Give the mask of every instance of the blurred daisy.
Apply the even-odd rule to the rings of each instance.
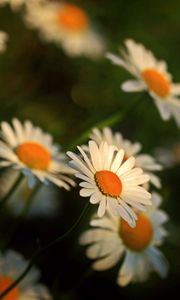
[[[48,289],[44,286],[40,284],[37,284],[37,280],[39,279],[40,275],[39,271],[33,267],[22,281],[3,298],[5,300],[28,300],[32,299],[37,300],[42,299],[47,300],[51,300],[52,298],[49,293]],[[28,262],[18,253],[14,251],[10,250],[4,254],[0,253],[0,294],[6,290],[16,279],[20,276],[27,266]]]
[[[21,7],[24,2],[25,4],[25,0],[4,0],[0,0],[0,6],[2,5],[9,4],[13,10],[17,10],[18,9]],[[27,1],[29,0],[26,0]]]
[[[162,277],[166,276],[168,269],[168,265],[166,260],[163,255],[156,246],[162,245],[163,240],[167,233],[163,227],[163,225],[168,219],[167,214],[163,211],[158,209],[161,202],[161,198],[158,194],[154,193],[152,195],[152,201],[153,205],[149,208],[146,213],[137,213],[138,219],[135,228],[131,228],[123,219],[116,217],[109,213],[108,213],[101,219],[94,217],[91,221],[91,226],[96,227],[83,233],[80,238],[80,243],[83,245],[88,245],[86,253],[89,258],[97,260],[92,265],[94,270],[102,271],[110,268],[114,266],[123,258],[123,261],[118,274],[117,282],[120,286],[124,286],[131,282],[138,282],[146,280],[150,272],[154,270]]]
[[[0,52],[4,52],[6,49],[6,45],[8,38],[8,37],[7,33],[6,33],[2,31],[0,31]]]
[[[11,166],[17,170],[21,170],[24,175],[28,178],[28,183],[31,188],[34,185],[37,179],[46,184],[49,182],[51,182],[60,187],[62,187],[68,190],[70,189],[70,185],[74,185],[74,181],[65,175],[73,174],[74,171],[66,164],[64,155],[60,153],[57,146],[53,144],[52,136],[48,134],[43,132],[39,127],[34,127],[30,121],[26,121],[22,125],[18,119],[12,119],[13,128],[6,122],[1,122],[1,131],[0,133],[2,141],[0,141],[0,167],[9,167]]]
[[[101,36],[94,31],[91,26],[89,18],[86,12],[81,8],[73,4],[64,2],[51,2],[44,0],[29,0],[27,3],[26,19],[27,23],[30,27],[39,29],[41,35],[45,40],[54,42],[58,45],[62,46],[65,51],[68,55],[73,56],[85,55],[91,57],[96,57],[102,54],[105,49],[105,45],[104,41]]]
[[[127,160],[130,156],[134,156],[136,160],[136,162],[135,166],[139,168],[142,168],[145,173],[149,175],[150,179],[150,182],[156,186],[158,188],[162,187],[161,186],[160,179],[153,173],[151,172],[162,170],[162,166],[160,164],[156,163],[155,159],[151,156],[146,154],[139,154],[140,151],[142,147],[143,146],[139,143],[132,143],[131,141],[124,139],[122,135],[118,132],[117,131],[114,135],[112,131],[108,126],[101,131],[99,129],[95,128],[92,130],[92,134],[90,136],[91,139],[95,141],[99,146],[102,141],[106,141],[109,145],[114,145],[119,149],[124,149],[125,153],[124,158],[124,160]]]
[[[48,186],[44,185],[41,185],[31,201],[32,190],[28,186],[26,177],[20,182],[20,183],[9,200],[7,204],[9,208],[14,214],[19,216],[24,211],[26,211],[26,215],[24,217],[30,218],[37,217],[46,217],[46,218],[54,216],[58,214],[61,203],[61,196],[59,193],[59,189],[55,188],[55,186],[50,184]],[[0,199],[6,195],[17,180],[19,176],[19,171],[11,169],[7,169],[0,177]]]
[[[154,100],[156,106],[163,120],[169,120],[172,115],[175,119],[179,127],[180,125],[180,100],[176,97],[180,95],[180,84],[174,84],[172,81],[172,76],[168,73],[167,69],[167,65],[165,61],[159,61],[156,59],[151,51],[146,49],[143,45],[137,43],[130,39],[125,40],[126,51],[122,50],[120,51],[122,58],[117,56],[110,53],[107,54],[107,58],[108,58],[115,64],[123,67],[135,77],[136,77],[136,80],[129,80],[122,84],[122,89],[127,92],[137,92],[147,90]]]
[[[172,167],[180,163],[180,141],[174,144],[174,145],[170,147],[162,148],[161,147],[156,149],[155,154],[159,161],[166,167]]]
[[[151,194],[149,193],[140,185],[147,182],[149,179],[149,175],[144,175],[142,169],[138,168],[134,168],[135,162],[134,156],[129,158],[123,163],[124,153],[123,149],[118,150],[115,146],[109,145],[105,142],[102,142],[99,146],[93,141],[89,141],[89,152],[90,156],[89,158],[82,148],[83,147],[77,147],[82,156],[82,159],[72,152],[67,153],[72,160],[69,164],[78,172],[74,175],[82,180],[80,184],[81,188],[80,193],[81,197],[90,197],[90,203],[95,204],[99,203],[98,212],[98,216],[101,217],[105,214],[106,209],[108,208],[116,215],[120,216],[125,220],[133,227],[135,226],[137,217],[134,211],[131,207],[135,207],[140,210],[144,210],[146,205],[150,205]]]

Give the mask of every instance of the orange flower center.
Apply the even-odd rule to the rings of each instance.
[[[122,219],[121,218],[120,225],[120,236],[122,239],[125,245],[131,250],[139,252],[144,250],[149,244],[152,239],[153,234],[153,230],[152,225],[149,219],[142,213],[137,213],[138,219],[135,228],[130,227],[127,222]]]
[[[153,69],[146,69],[146,70],[142,72],[142,76],[149,88],[151,90],[157,95],[162,98],[166,98],[169,95],[170,91],[170,83],[162,74],[157,71]]]
[[[115,198],[119,196],[121,194],[122,190],[122,183],[118,176],[114,173],[110,171],[106,170],[101,170],[103,171],[97,171],[95,175],[95,180],[98,187],[101,192],[105,195],[110,196]]]
[[[41,170],[45,170],[47,169],[51,159],[51,156],[49,152],[46,148],[39,144],[31,142],[27,142],[18,146],[15,151],[18,157],[24,164],[30,168],[35,169]]]
[[[0,294],[4,292],[13,282],[9,277],[3,276],[5,277],[0,277]],[[18,300],[20,296],[20,292],[18,287],[15,287],[2,299],[7,300]]]
[[[67,29],[74,31],[78,31],[83,30],[87,28],[89,24],[88,16],[86,14],[82,9],[71,4],[64,4],[63,8],[61,9],[60,10],[58,14],[58,24],[62,26]]]

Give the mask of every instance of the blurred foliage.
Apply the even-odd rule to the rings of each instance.
[[[64,152],[84,132],[115,113],[122,111],[139,98],[139,104],[127,115],[125,120],[115,125],[112,129],[121,131],[125,137],[143,143],[143,152],[153,153],[157,147],[171,147],[179,138],[179,131],[173,120],[166,122],[162,121],[150,97],[145,94],[127,94],[120,90],[120,84],[131,76],[122,69],[112,65],[104,56],[99,60],[92,60],[83,57],[75,58],[70,58],[59,48],[52,43],[47,43],[40,39],[37,31],[26,28],[22,12],[13,12],[6,6],[0,9],[0,29],[6,31],[9,35],[7,51],[0,56],[0,119],[9,121],[15,116],[22,120],[29,119],[54,135],[55,141],[61,145]],[[78,247],[78,236],[81,231],[88,226],[88,220],[90,216],[86,216],[80,226],[71,235],[67,240],[47,251],[38,261],[38,265],[42,271],[42,281],[46,283],[57,300],[102,298],[109,299],[109,294],[113,299],[152,299],[170,295],[178,285],[180,269],[179,253],[180,249],[179,235],[180,230],[179,177],[179,166],[161,172],[161,176],[163,184],[162,193],[164,197],[163,209],[167,211],[170,216],[168,228],[170,232],[166,245],[162,247],[170,263],[169,277],[161,281],[155,273],[146,283],[132,285],[122,289],[115,285],[115,270],[99,273],[93,273],[81,280],[90,266],[90,262],[85,258],[84,248]],[[141,0],[122,0],[116,1],[98,0],[80,1],[70,1],[76,3],[87,10],[97,28],[106,38],[108,42],[108,50],[117,53],[125,38],[130,37],[142,43],[154,52],[157,58],[165,59],[168,63],[169,69],[174,76],[175,82],[180,82],[180,0],[153,0],[149,1]],[[80,199],[77,188],[68,193],[62,190],[60,200],[62,204],[58,216],[47,220],[42,217],[22,221],[21,225],[13,237],[9,246],[23,253],[26,257],[30,257],[37,247],[37,243],[44,244],[66,231],[73,223],[80,213],[87,199]],[[6,238],[8,224],[15,222],[15,217],[7,211],[1,219],[1,239]]]

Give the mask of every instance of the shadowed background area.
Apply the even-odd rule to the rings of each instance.
[[[23,10],[13,12],[8,5],[0,8],[0,29],[8,33],[9,37],[6,52],[0,55],[0,121],[10,121],[15,116],[22,121],[28,119],[53,135],[56,143],[60,144],[63,151],[74,150],[74,146],[83,133],[95,125],[105,121],[112,115],[126,109],[134,102],[134,107],[122,122],[118,122],[111,128],[121,131],[126,138],[143,143],[143,153],[155,155],[158,148],[172,149],[179,140],[179,131],[174,121],[163,122],[151,98],[145,93],[124,93],[120,88],[120,84],[132,76],[121,68],[113,65],[103,56],[96,60],[84,57],[71,58],[59,47],[52,43],[47,43],[40,38],[37,30],[29,30],[23,20]],[[179,180],[179,150],[176,150],[176,164],[160,172],[162,183],[163,209],[169,214],[170,218],[167,227],[169,234],[162,249],[169,262],[170,268],[167,278],[162,280],[154,272],[145,283],[131,284],[125,288],[117,287],[115,280],[119,266],[104,272],[90,272],[90,262],[85,256],[85,248],[78,245],[79,234],[88,226],[88,220],[97,207],[92,206],[79,225],[67,239],[48,250],[37,260],[37,265],[42,272],[42,280],[49,288],[55,300],[80,300],[97,298],[109,299],[109,294],[113,300],[120,299],[151,299],[155,297],[171,296],[174,291],[178,288],[180,271],[180,243],[179,239],[180,229]],[[148,2],[144,0],[122,0],[116,1],[98,0],[84,1],[80,0],[71,2],[83,7],[88,13],[95,27],[105,38],[107,42],[107,49],[116,54],[126,38],[131,38],[151,49],[157,58],[166,60],[175,82],[180,82],[180,2],[173,0],[153,0]],[[56,197],[57,207],[48,217],[44,213],[21,219],[15,231],[11,234],[13,226],[17,223],[17,217],[8,207],[0,218],[1,230],[0,242],[1,248],[7,240],[8,247],[23,253],[28,259],[36,249],[45,245],[54,238],[64,233],[73,224],[80,214],[88,199],[79,197],[79,187],[73,188],[70,193],[55,187],[51,187],[54,193],[48,197]],[[2,179],[4,174],[2,169],[0,175]],[[7,239],[9,233],[11,238]]]

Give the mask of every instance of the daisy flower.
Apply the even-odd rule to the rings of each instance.
[[[158,194],[154,193],[152,195],[152,206],[148,208],[147,213],[138,212],[138,217],[136,228],[131,228],[123,219],[114,216],[108,212],[104,217],[100,219],[95,216],[90,223],[93,228],[83,233],[80,238],[80,244],[88,246],[86,253],[89,259],[96,259],[92,266],[94,270],[100,271],[108,269],[116,265],[121,259],[123,260],[117,278],[117,282],[120,286],[124,286],[131,282],[140,282],[146,280],[150,272],[154,270],[162,277],[166,276],[168,269],[168,265],[166,259],[157,247],[157,246],[161,245],[167,233],[163,226],[163,224],[167,221],[168,217],[164,211],[158,209],[161,202],[161,198]]]
[[[158,61],[150,50],[148,50],[141,44],[139,44],[134,41],[128,38],[125,42],[126,50],[121,49],[121,58],[108,52],[107,56],[113,63],[120,66],[124,68],[136,78],[135,80],[128,80],[122,84],[122,89],[127,92],[137,92],[147,90],[154,100],[154,102],[163,120],[168,121],[172,115],[176,121],[178,126],[180,126],[180,100],[176,97],[180,95],[180,84],[176,84],[172,82],[172,78],[171,74],[167,70],[167,66],[166,62],[162,60]]]
[[[9,200],[7,204],[8,208],[12,211],[14,215],[19,216],[27,206],[29,210],[25,213],[27,218],[39,217],[46,217],[46,218],[54,216],[58,213],[61,206],[61,196],[59,193],[59,189],[55,188],[55,186],[50,184],[48,185],[41,185],[36,193],[33,197],[33,201],[31,201],[29,206],[29,199],[32,194],[32,189],[30,189],[28,185],[27,179],[25,176],[18,186]],[[8,169],[0,175],[0,199],[4,197],[15,183],[19,176],[19,171],[11,169]]]
[[[15,10],[19,9],[22,5],[23,4],[25,3],[25,0],[4,0],[0,0],[0,7],[2,4],[2,6],[6,4],[9,4],[13,10]],[[26,0],[27,1],[29,0]]]
[[[68,152],[67,155],[71,158],[70,165],[78,171],[75,175],[83,181],[79,184],[82,187],[79,194],[83,197],[90,197],[90,203],[95,204],[99,204],[98,211],[98,216],[101,217],[105,214],[106,209],[110,209],[114,214],[120,216],[125,220],[133,227],[135,226],[137,217],[134,211],[131,207],[135,207],[140,210],[144,210],[146,205],[150,205],[151,194],[149,193],[140,185],[146,183],[149,179],[149,175],[144,175],[142,169],[138,168],[134,168],[135,162],[134,156],[129,158],[123,163],[124,153],[123,149],[118,150],[115,146],[109,145],[105,142],[102,142],[99,146],[93,141],[89,141],[89,157],[80,146],[77,147],[83,157],[81,158],[72,152]]]
[[[86,11],[79,7],[74,4],[63,2],[52,2],[44,0],[36,1],[38,0],[29,0],[27,3],[26,17],[25,18],[27,23],[31,28],[35,28],[39,30],[42,37],[47,41],[51,41],[55,42],[58,46],[62,46],[66,53],[71,56],[76,56],[85,55],[91,57],[96,57],[102,54],[105,50],[105,42],[99,34],[95,32],[91,25],[91,23]]]
[[[124,159],[125,160],[127,160],[130,156],[134,156],[136,159],[136,167],[142,168],[145,173],[149,175],[151,183],[158,188],[162,187],[161,186],[160,179],[152,172],[162,170],[162,166],[156,162],[154,158],[151,156],[147,154],[139,154],[140,150],[141,150],[142,146],[141,144],[137,142],[133,143],[131,141],[124,139],[122,135],[118,132],[117,132],[113,134],[112,130],[108,127],[107,127],[102,130],[102,133],[100,130],[96,128],[93,129],[90,138],[93,140],[99,145],[102,141],[106,141],[109,145],[114,145],[119,149],[123,148],[125,152]]]
[[[7,294],[3,299],[6,300],[28,300],[32,299],[37,300],[42,299],[47,300],[51,300],[52,298],[49,293],[48,289],[43,285],[36,283],[40,276],[40,272],[37,269],[33,267],[22,281]],[[8,250],[5,254],[0,253],[0,294],[4,292],[16,279],[20,276],[27,266],[28,262],[18,253],[12,250]]]
[[[59,152],[58,148],[53,142],[51,135],[43,132],[40,127],[36,127],[29,121],[25,121],[23,125],[18,119],[13,119],[12,122],[13,126],[11,126],[6,122],[1,122],[1,128],[0,135],[2,140],[0,142],[0,167],[12,167],[18,170],[21,170],[24,175],[28,178],[28,183],[31,188],[34,185],[37,179],[46,184],[49,182],[51,182],[60,187],[62,187],[68,190],[70,189],[70,185],[74,185],[74,181],[67,176],[68,175],[73,174],[74,171],[66,164],[65,160],[65,156]]]
[[[2,31],[0,31],[0,52],[4,52],[6,49],[6,45],[8,38],[8,37],[7,33],[6,33]]]
[[[180,141],[177,141],[175,144],[170,147],[162,148],[161,147],[156,149],[155,154],[158,159],[164,166],[168,168],[173,167],[179,164],[180,164]]]

